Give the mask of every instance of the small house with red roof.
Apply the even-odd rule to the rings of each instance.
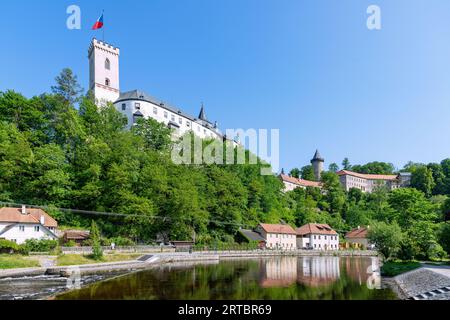
[[[0,208],[0,239],[12,241],[18,244],[22,244],[31,239],[38,239],[36,240],[47,239],[54,240],[58,239],[57,234],[57,229],[58,225],[55,219],[54,219],[44,211],[41,209],[33,209],[22,206],[22,208],[12,208],[6,207]]]
[[[264,239],[266,244],[266,248],[270,249],[287,250],[297,250],[296,239],[296,231],[290,225],[284,224],[264,224],[260,223],[255,230],[255,231],[260,234],[263,239]]]
[[[327,250],[339,250],[339,237],[338,233],[334,230],[327,224],[310,223],[296,229],[297,237],[297,245],[298,249]]]
[[[370,226],[366,227],[359,227],[348,232],[345,236],[346,241],[351,244],[357,247],[369,248],[371,246],[367,237]]]

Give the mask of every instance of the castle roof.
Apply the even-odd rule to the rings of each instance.
[[[198,119],[184,112],[180,109],[165,103],[162,101],[150,95],[143,91],[138,90],[134,90],[126,92],[121,92],[119,97],[114,103],[114,104],[130,100],[134,100],[147,102],[156,105],[169,111],[173,113],[184,117],[194,122],[205,122],[209,124],[212,130],[213,126],[206,120],[206,118],[203,106],[200,114]],[[204,119],[201,118],[202,115]]]
[[[314,161],[319,161],[324,162],[324,159],[320,154],[319,150],[316,150],[315,154],[312,160],[311,159],[312,163]]]
[[[283,182],[287,182],[298,185],[304,187],[321,187],[322,184],[319,182],[300,179],[283,174],[281,174],[280,177]]]
[[[370,180],[396,180],[398,177],[398,175],[393,175],[373,174],[363,174],[350,171],[346,170],[342,170],[336,173],[340,176],[348,175],[363,179]]]

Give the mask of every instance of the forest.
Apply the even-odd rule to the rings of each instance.
[[[323,190],[312,188],[283,193],[283,184],[276,175],[260,175],[261,167],[268,165],[259,159],[258,164],[210,165],[175,165],[171,160],[171,150],[179,143],[171,138],[171,129],[151,119],[141,120],[130,130],[126,130],[127,120],[111,105],[98,109],[90,93],[84,95],[71,69],[64,69],[56,79],[56,83],[51,92],[30,98],[11,90],[0,93],[0,205],[21,204],[44,206],[63,228],[88,228],[94,219],[105,238],[122,237],[138,243],[152,243],[155,239],[194,240],[198,243],[233,243],[239,228],[253,228],[260,222],[271,223],[287,223],[297,227],[309,222],[328,223],[342,234],[358,226],[370,225],[381,234],[394,234],[389,254],[405,257],[418,257],[429,258],[445,256],[450,250],[450,224],[445,222],[445,216],[450,210],[450,158],[434,164],[409,163],[400,170],[395,170],[393,165],[380,162],[352,166],[347,158],[343,161],[342,168],[363,173],[393,173],[397,171],[412,172],[412,187],[390,192],[381,187],[371,194],[364,194],[355,188],[347,192],[341,187],[336,171],[340,168],[335,163],[322,175]],[[311,168],[307,166],[301,169],[293,169],[290,174],[312,180]],[[115,213],[113,215],[100,215],[95,212]],[[204,148],[214,141],[203,141]]]

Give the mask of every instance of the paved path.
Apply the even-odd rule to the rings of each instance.
[[[435,265],[430,265],[424,264],[424,268],[431,271],[435,272],[450,278],[450,266],[444,265],[439,266]]]

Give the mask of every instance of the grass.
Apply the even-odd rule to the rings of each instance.
[[[104,255],[101,260],[94,260],[91,256],[72,254],[62,255],[58,256],[57,261],[57,265],[60,266],[81,265],[110,262],[131,261],[143,255],[137,254],[110,254]]]
[[[40,265],[38,261],[29,257],[19,255],[3,254],[1,255],[0,256],[0,269],[7,269],[24,268],[39,267]]]
[[[381,268],[381,275],[391,277],[393,277],[406,272],[411,271],[420,267],[421,267],[421,263],[416,261],[387,261],[389,262],[385,262]]]

